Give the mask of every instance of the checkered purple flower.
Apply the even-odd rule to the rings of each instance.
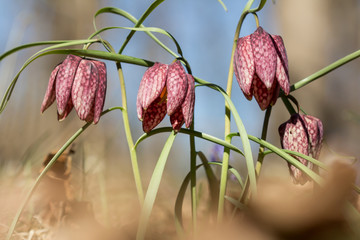
[[[138,118],[142,121],[144,132],[149,132],[160,123],[167,113],[170,117],[171,124],[174,130],[178,131],[185,122],[186,127],[188,127],[192,124],[195,98],[195,92],[194,79],[191,75],[186,73],[179,60],[169,65],[160,63],[156,63],[151,67],[147,69],[140,83],[137,98],[137,112]]]
[[[80,119],[90,122],[98,123],[104,105],[106,93],[107,75],[106,67],[105,63],[95,60],[83,58],[73,55],[68,55],[67,58],[54,69],[51,74],[48,86],[41,108],[42,114],[56,99],[57,105],[58,120],[64,120],[74,107]]]
[[[252,34],[238,39],[237,46],[234,56],[234,70],[237,81],[246,98],[251,101],[253,95],[263,111],[270,105],[274,105],[279,95],[280,88],[284,91],[286,95],[289,94],[290,88],[288,69],[288,62],[285,47],[281,36],[269,34],[260,27],[258,27],[256,31]]]
[[[286,122],[280,125],[279,130],[280,137],[282,148],[301,153],[312,157],[316,159],[318,158],[320,153],[323,137],[323,127],[322,123],[319,119],[309,115],[293,114],[290,119]],[[297,183],[303,184],[308,181],[308,177],[300,170],[293,165],[289,164],[289,170],[294,182]],[[301,157],[294,157],[310,169],[314,169],[314,165]]]

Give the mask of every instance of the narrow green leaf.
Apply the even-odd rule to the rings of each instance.
[[[237,200],[229,196],[225,196],[225,199],[229,201],[231,203],[237,208],[240,209],[244,209],[245,207],[246,206]]]
[[[94,25],[96,30],[95,19],[98,15],[99,15],[103,13],[111,13],[119,15],[129,20],[135,24],[139,23],[138,22],[138,20],[129,13],[121,9],[109,7],[101,9],[95,14],[94,21]],[[144,32],[148,35],[160,46],[176,58],[180,57],[179,56],[164,44],[154,35],[150,32]],[[146,27],[142,24],[141,24],[136,27]]]
[[[206,81],[196,77],[195,76],[194,80],[201,84],[198,86],[207,86],[211,88],[220,92],[223,96],[225,100],[228,104],[231,112],[233,116],[237,127],[240,134],[240,137],[243,145],[245,158],[250,182],[250,187],[252,194],[256,195],[257,190],[256,179],[255,168],[250,144],[246,130],[238,113],[232,101],[226,93],[222,88],[214,84],[212,84]]]
[[[297,156],[303,158],[308,161],[311,162],[316,165],[325,170],[327,170],[327,169],[326,165],[318,160],[306,155],[293,151],[287,150],[288,149],[283,149],[281,150],[291,155]],[[262,153],[265,155],[272,153],[274,153],[273,151],[269,150]]]
[[[189,172],[184,179],[180,187],[175,203],[175,224],[178,235],[180,235],[180,238],[181,240],[184,235],[183,227],[182,210],[183,202],[187,188],[190,182],[191,176],[191,172]],[[196,166],[196,170],[203,165],[204,164],[201,164]]]
[[[186,190],[188,186],[190,181],[191,173],[189,172],[184,179],[179,190],[176,200],[175,205],[175,222],[177,231],[179,235],[180,235],[184,234],[183,233],[182,209],[183,201],[185,196]],[[244,184],[243,183],[240,175],[236,169],[229,165],[229,166],[228,170],[236,177],[241,187],[243,188]],[[209,165],[213,165],[221,167],[223,163],[217,162],[208,162]],[[205,166],[204,165],[203,163],[196,166],[196,170],[200,168],[201,166]]]
[[[101,29],[91,35],[89,38],[91,38],[105,31],[115,29],[123,29],[135,31],[139,31],[143,32],[148,33],[154,32],[162,34],[168,37],[173,41],[176,46],[177,50],[180,55],[182,55],[182,51],[180,46],[177,41],[170,33],[163,29],[154,27],[108,27]],[[165,50],[169,49],[167,48],[167,46]]]
[[[360,57],[360,50],[358,50],[340,59],[329,65],[309,76],[297,82],[290,87],[290,91],[294,91],[304,86],[321,77],[340,67],[345,64],[359,57]]]
[[[60,40],[56,41],[44,41],[31,43],[22,45],[9,50],[4,53],[0,55],[0,61],[4,59],[6,57],[18,51],[28,48],[38,46],[46,45],[59,44],[66,43],[71,41],[73,40]]]
[[[222,6],[227,13],[228,10],[226,6],[223,2],[222,0],[218,0],[218,1]]]
[[[210,135],[200,132],[192,130],[181,128],[178,133],[181,133],[190,135],[212,142],[221,145],[230,149],[242,155],[244,155],[241,150],[234,146],[235,145],[230,144],[225,141]],[[136,147],[144,140],[153,135],[165,132],[171,132],[173,129],[170,127],[162,127],[164,128],[160,128],[154,129],[148,133],[144,133],[143,135],[139,137],[135,144],[134,148],[138,148]]]
[[[267,0],[261,0],[257,8],[253,9],[250,9],[249,12],[254,13],[255,13],[261,10],[264,6]]]
[[[160,155],[152,175],[145,198],[144,203],[141,210],[140,219],[138,227],[136,239],[139,240],[144,240],[145,236],[146,229],[150,218],[151,213],[160,184],[167,159],[171,148],[176,136],[176,132],[172,131],[166,142]]]
[[[72,40],[64,43],[56,44],[53,46],[48,47],[41,50],[36,53],[29,58],[24,64],[14,78],[7,89],[1,103],[0,108],[0,114],[2,113],[6,106],[10,98],[17,81],[22,71],[33,61],[39,57],[45,55],[50,54],[51,50],[59,48],[71,46],[76,45],[85,44],[91,42],[96,42],[99,40],[94,39],[92,40]],[[72,50],[67,50],[70,51]],[[45,52],[48,51],[50,52]]]
[[[202,162],[204,167],[207,178],[209,184],[210,198],[211,199],[210,210],[211,211],[215,214],[217,211],[218,200],[219,192],[219,181],[216,177],[214,173],[212,168],[211,168],[207,159],[205,155],[200,151],[199,153],[198,151],[198,155]]]
[[[317,174],[308,168],[296,159],[281,149],[280,149],[273,145],[268,142],[256,137],[249,135],[248,136],[249,139],[262,145],[266,148],[267,148],[293,165],[302,171],[315,181],[317,183],[321,185],[323,181],[323,179]]]
[[[143,14],[135,24],[134,27],[138,27],[142,25],[142,24],[145,20],[157,6],[161,4],[164,0],[157,0],[153,2],[149,7]],[[125,41],[121,47],[119,51],[120,55],[121,54],[132,37],[135,33],[135,31],[131,31],[127,37]]]

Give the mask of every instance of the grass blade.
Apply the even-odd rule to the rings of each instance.
[[[151,213],[160,184],[167,159],[171,148],[176,136],[176,132],[172,131],[166,142],[160,155],[152,175],[145,198],[142,208],[140,216],[140,221],[138,227],[136,239],[138,240],[142,240],[145,238],[145,234]]]

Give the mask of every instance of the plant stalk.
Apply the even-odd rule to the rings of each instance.
[[[138,165],[136,150],[134,147],[134,144],[131,132],[127,108],[127,102],[125,84],[124,77],[122,69],[120,62],[117,62],[116,64],[118,71],[119,78],[120,82],[122,99],[122,106],[123,108],[122,113],[126,137],[130,153],[130,155],[135,182],[138,198],[141,207],[143,205],[144,199],[143,187],[142,186],[141,177]]]

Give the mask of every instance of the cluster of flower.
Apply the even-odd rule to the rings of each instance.
[[[281,36],[269,34],[259,26],[253,34],[239,38],[234,56],[234,67],[235,75],[241,89],[249,101],[254,96],[260,108],[264,110],[275,104],[281,89],[288,96],[290,89],[288,62],[285,47]],[[195,89],[193,76],[185,71],[180,61],[177,60],[170,65],[158,63],[147,69],[140,83],[137,98],[137,116],[142,122],[144,132],[149,132],[161,122],[167,113],[170,117],[170,121],[174,130],[178,132],[184,123],[187,128],[192,124],[195,99]],[[57,99],[58,119],[63,120],[74,107],[80,119],[89,122],[98,123],[104,105],[106,90],[106,65],[102,62],[70,55],[53,70],[41,108],[42,113]],[[279,127],[282,148],[305,154],[317,158],[321,147],[323,135],[323,128],[320,119],[307,115],[295,114],[286,122]],[[290,165],[290,171],[296,183],[306,183],[306,178],[303,173],[294,166]],[[295,157],[302,163],[313,170],[313,165],[301,157]]]

